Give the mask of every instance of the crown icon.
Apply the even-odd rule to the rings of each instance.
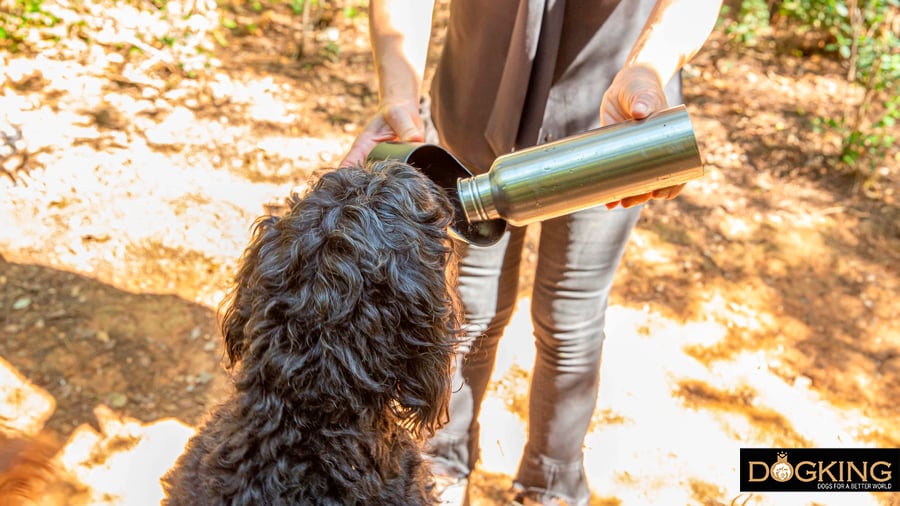
[[[772,465],[771,470],[772,476],[775,481],[782,482],[788,481],[794,474],[793,466],[787,461],[787,454],[785,451],[777,452],[777,461]]]

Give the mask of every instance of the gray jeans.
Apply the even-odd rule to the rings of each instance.
[[[639,217],[640,208],[606,210],[603,206],[546,221],[542,224],[537,268],[531,306],[536,355],[530,388],[528,438],[515,481],[526,489],[549,492],[568,500],[570,505],[587,505],[590,496],[583,467],[583,444],[596,403],[599,387],[599,370],[607,304],[615,271],[621,259],[631,231]],[[459,292],[466,311],[468,341],[461,351],[455,374],[449,422],[429,443],[429,452],[467,475],[479,458],[479,416],[480,405],[492,372],[498,341],[511,317],[517,298],[520,260],[525,234],[523,228],[512,228],[497,245],[487,247],[465,246],[459,270]]]

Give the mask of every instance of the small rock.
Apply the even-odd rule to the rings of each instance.
[[[101,342],[105,344],[110,342],[110,337],[107,331],[103,330],[98,330],[95,335],[96,339]]]
[[[115,409],[120,409],[124,407],[128,402],[128,397],[124,394],[114,392],[109,394],[108,399],[109,406]]]
[[[21,310],[26,308],[31,305],[32,301],[29,297],[21,297],[14,302],[13,307],[14,310]]]
[[[809,389],[812,384],[812,379],[808,377],[803,375],[799,375],[794,379],[793,384],[794,387],[800,389]]]
[[[196,377],[196,383],[201,384],[206,384],[213,380],[215,376],[209,372],[203,371]]]

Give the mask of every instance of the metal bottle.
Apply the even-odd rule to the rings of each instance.
[[[459,200],[469,221],[483,221],[498,218],[506,219],[512,225],[522,226],[624,198],[683,183],[702,176],[704,171],[689,116],[683,105],[654,114],[643,120],[622,122],[542,145],[498,157],[487,173],[458,181]]]
[[[705,173],[688,112],[682,104],[653,114],[646,119],[626,121],[498,157],[486,173],[475,176],[442,148],[433,145],[382,143],[373,150],[370,159],[397,158],[417,167],[446,190],[457,207],[455,233],[469,242],[482,245],[496,243],[508,224],[521,226],[696,179]]]

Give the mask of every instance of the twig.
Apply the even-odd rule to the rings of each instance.
[[[309,36],[309,32],[311,31],[310,20],[310,11],[312,0],[303,0],[303,5],[301,17],[301,38],[297,52],[296,59],[298,60],[302,59],[308,46]]]

